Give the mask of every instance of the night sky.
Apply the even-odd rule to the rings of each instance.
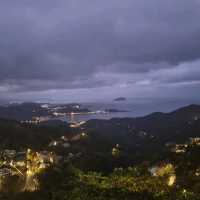
[[[110,100],[119,96],[124,96],[128,98],[145,99],[151,98],[180,99],[187,99],[196,100],[200,99],[200,0],[79,0],[0,0],[0,100],[40,101],[64,102],[77,101],[93,101]]]

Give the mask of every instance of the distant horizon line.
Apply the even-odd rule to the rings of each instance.
[[[101,100],[103,99],[89,100],[81,100],[83,101],[77,100],[65,100],[67,101],[61,100],[20,100],[10,100],[0,99],[0,104],[19,104],[26,103],[51,104],[77,104],[100,103],[117,103],[115,104],[124,103],[145,103],[168,102],[178,102],[182,103],[184,102],[189,104],[198,103],[200,104],[200,97],[199,99],[197,98],[175,98],[157,97],[134,97],[124,97],[122,98],[126,98],[125,100],[121,101],[115,101],[115,99],[120,98],[122,97],[120,97],[114,97],[113,99]]]

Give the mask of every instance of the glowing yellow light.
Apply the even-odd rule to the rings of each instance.
[[[33,174],[34,173],[30,170],[27,170],[27,176],[32,176]]]
[[[11,161],[10,164],[11,166],[15,166],[13,164],[13,161]]]
[[[176,176],[175,175],[171,175],[173,176],[170,176],[168,182],[168,186],[173,186],[176,180]]]
[[[31,151],[31,149],[27,149],[27,153],[30,153]]]

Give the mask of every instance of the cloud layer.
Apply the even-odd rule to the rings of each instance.
[[[48,94],[52,91],[64,90],[68,92],[75,90],[81,94],[80,90],[89,90],[94,94],[97,89],[116,88],[113,94],[117,93],[120,87],[126,95],[131,91],[135,96],[139,90],[151,96],[152,90],[156,91],[154,95],[159,95],[163,92],[159,87],[171,88],[168,95],[173,95],[174,88],[188,86],[191,92],[191,84],[195,94],[200,80],[199,66],[200,62],[200,0],[170,0],[166,1],[154,0],[150,1],[146,0],[109,0],[87,0],[83,1],[77,0],[44,0],[40,1],[22,0],[14,2],[9,0],[0,2],[0,92],[9,97],[20,93],[26,96],[30,92],[41,94],[41,92]]]

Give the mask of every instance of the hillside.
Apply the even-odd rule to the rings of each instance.
[[[1,141],[0,152],[1,173],[5,173],[6,170],[11,170],[14,175],[10,176],[0,175],[0,190],[5,192],[0,194],[0,199],[7,200],[36,199],[63,199],[104,200],[122,199],[133,200],[143,199],[162,200],[166,200],[170,199],[175,200],[199,200],[200,162],[198,158],[200,151],[200,121],[199,116],[200,110],[200,106],[196,105],[192,105],[177,110],[170,113],[154,113],[144,117],[106,120],[91,120],[79,127],[71,128],[59,121],[47,122],[38,125],[22,124],[16,121],[0,119],[0,137]],[[10,157],[14,149],[17,155],[21,155],[21,151],[29,155],[28,159],[22,160],[26,167],[21,167],[24,173],[23,178],[13,170],[7,167],[13,166],[13,161]],[[27,178],[30,184],[37,184],[37,188],[30,187],[31,191],[27,190],[26,191],[17,189],[18,182],[25,185]],[[44,158],[49,159],[48,155],[55,156],[55,161],[48,163]],[[19,157],[17,157],[16,166],[18,162]],[[5,153],[9,156],[5,158]],[[32,172],[28,171],[28,166]]]
[[[170,140],[185,139],[190,136],[199,136],[200,109],[200,105],[189,105],[191,106],[184,107],[172,112],[168,113],[163,113],[159,112],[148,115],[143,117],[135,118],[114,118],[110,120],[91,120],[86,123],[83,127],[92,131],[94,130],[106,136],[113,135],[111,136],[118,135],[127,136],[129,135],[136,136],[144,134],[145,136],[154,137],[165,141]]]
[[[66,114],[66,113],[77,112],[89,112],[88,108],[84,108],[79,104],[74,103],[68,104],[47,104],[28,102],[24,102],[26,103],[21,103],[9,104],[2,106],[0,106],[0,118],[16,120],[20,121],[21,120],[32,120],[32,119],[37,117],[42,118],[44,117],[49,119],[56,116],[62,116]]]
[[[25,125],[18,123],[20,122],[10,120],[0,119],[0,141],[1,139],[0,149],[8,148],[15,149],[21,149],[19,148],[25,149],[29,148],[40,149],[45,147],[51,140],[68,132],[69,128],[65,125],[48,126],[46,125],[37,126],[31,125]]]

